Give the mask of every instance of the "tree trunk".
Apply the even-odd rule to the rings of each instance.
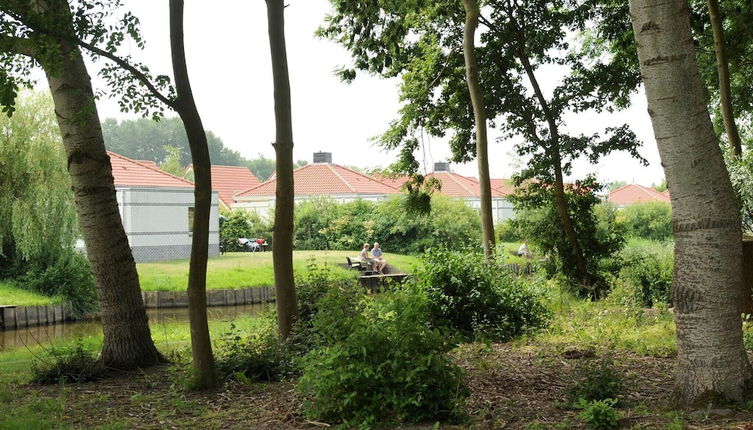
[[[480,12],[477,0],[463,0],[463,4],[466,11],[466,19],[464,28],[463,47],[465,62],[467,83],[475,116],[477,159],[481,194],[480,209],[482,233],[482,241],[485,258],[489,259],[494,251],[495,245],[494,227],[491,200],[491,187],[488,160],[488,147],[485,106],[479,85],[477,61],[475,51],[474,38]]]
[[[183,18],[184,0],[169,0],[170,20],[170,33],[172,62],[177,95],[176,106],[186,131],[192,158],[195,182],[194,191],[195,201],[192,242],[187,293],[188,297],[193,367],[196,372],[198,387],[203,388],[212,388],[218,386],[207,319],[206,277],[208,254],[209,223],[212,193],[211,184],[211,166],[206,134],[193,97],[187,69],[184,45]]]
[[[163,361],[151,338],[135,264],[119,212],[110,162],[104,143],[90,78],[78,48],[63,41],[58,41],[60,49],[60,63],[43,65],[48,80],[63,141],[66,151],[79,223],[95,280],[104,335],[101,359],[106,366],[118,369],[128,369],[150,366]]]
[[[678,347],[676,390],[678,404],[687,407],[703,406],[722,400],[741,400],[748,394],[753,374],[743,346],[739,305],[741,297],[742,268],[741,223],[736,200],[709,116],[696,63],[687,2],[683,0],[630,0],[630,9],[651,120],[671,195],[673,228],[675,240],[675,263],[672,293],[676,319]]]
[[[718,2],[717,0],[707,0],[714,39],[719,83],[721,111],[727,136],[734,153],[737,157],[742,154],[742,148],[741,141],[735,121],[732,104],[731,95],[729,65],[726,50],[726,44],[722,20]]]
[[[565,235],[571,247],[576,267],[576,272],[580,282],[588,287],[592,281],[586,263],[583,251],[580,245],[569,211],[567,199],[565,193],[559,142],[559,134],[557,122],[541,89],[525,49],[525,36],[515,22],[519,47],[518,57],[523,66],[530,81],[548,124],[550,132],[548,152],[551,160],[555,180],[553,186],[554,190],[555,204]]]
[[[280,337],[284,339],[290,334],[294,322],[297,317],[297,307],[292,257],[293,243],[294,192],[293,171],[293,146],[290,89],[284,30],[284,5],[282,0],[266,0],[268,12],[268,29],[271,53],[274,88],[276,135],[274,146],[276,154],[276,190],[275,219],[273,235],[273,256],[278,326]]]

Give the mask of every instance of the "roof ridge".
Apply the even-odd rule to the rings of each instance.
[[[149,165],[143,164],[133,159],[129,158],[117,153],[107,150],[108,157],[109,156],[115,155],[116,157],[131,163],[136,164],[140,166],[170,177],[174,178],[191,185],[192,187],[196,187],[194,183],[186,179],[169,173],[164,171],[158,167],[156,168]]]
[[[356,188],[352,185],[338,172],[332,167],[332,163],[326,163],[326,165],[330,170],[330,171],[338,177],[352,192],[357,192]]]
[[[381,180],[380,180],[375,177],[370,176],[344,166],[334,163],[326,163],[329,165],[335,166],[339,168],[343,169],[355,174],[363,177],[369,180],[374,181],[393,189],[398,190],[399,190],[399,188],[391,186],[391,185],[385,183]]]
[[[452,172],[441,172],[443,173],[447,173],[450,178],[463,189],[467,192],[470,196],[475,197],[474,193],[464,185],[455,177],[452,175],[457,175]],[[458,176],[464,177],[465,179],[469,179],[461,175],[458,174]]]

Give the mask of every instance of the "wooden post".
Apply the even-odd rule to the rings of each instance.
[[[743,277],[744,281],[743,286],[743,296],[741,302],[741,312],[744,314],[749,315],[753,314],[753,236],[745,236],[743,239]]]

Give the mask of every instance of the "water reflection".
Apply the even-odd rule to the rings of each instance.
[[[73,339],[79,337],[102,336],[102,329],[99,321],[82,321],[80,322],[68,322],[63,324],[40,326],[14,330],[0,331],[0,352],[20,347],[51,344],[56,341]],[[269,307],[269,304],[254,304],[250,305],[244,305],[221,307],[208,307],[208,321],[229,321],[244,315],[254,315]],[[188,308],[167,308],[163,309],[146,309],[153,332],[159,331],[161,325],[180,323],[188,324]]]

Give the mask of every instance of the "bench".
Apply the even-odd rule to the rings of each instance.
[[[348,263],[349,268],[358,270],[362,272],[373,271],[370,265],[364,262],[358,257],[346,257],[347,265]]]

